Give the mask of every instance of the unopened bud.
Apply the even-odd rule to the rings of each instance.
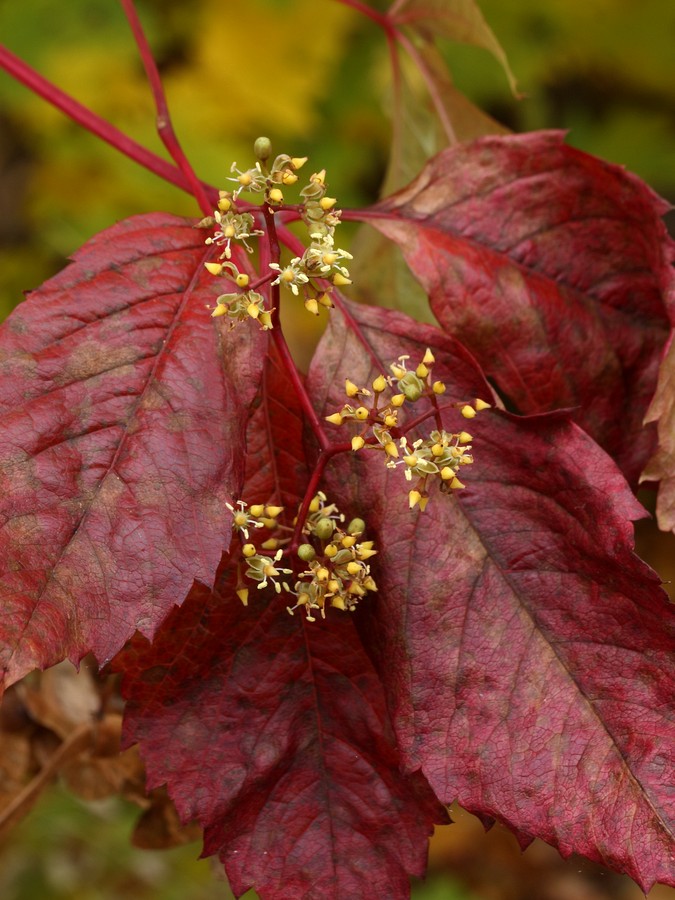
[[[219,263],[208,262],[203,265],[211,275],[217,276],[221,274],[223,270],[223,265]]]
[[[351,447],[353,451],[357,451],[363,448],[365,444],[365,441],[363,437],[359,435],[357,435],[351,438]]]
[[[322,540],[328,540],[332,537],[334,530],[334,521],[327,517],[322,517],[317,523],[314,530],[317,536]]]
[[[337,286],[344,286],[348,285],[352,283],[351,279],[344,276],[339,272],[334,275],[332,279],[332,283]]]
[[[314,548],[311,544],[306,543],[299,546],[297,552],[298,557],[304,562],[310,562],[314,560],[316,556],[316,552]]]
[[[365,530],[365,521],[361,518],[355,517],[357,518],[352,519],[347,526],[347,533],[351,535],[357,535],[362,534]]]
[[[470,419],[476,416],[476,411],[472,406],[466,405],[461,408],[461,413],[465,418]]]
[[[272,153],[272,147],[270,139],[264,136],[261,136],[256,139],[254,143],[254,154],[259,161],[264,162],[268,160]]]

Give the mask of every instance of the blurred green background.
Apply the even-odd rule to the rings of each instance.
[[[314,169],[326,167],[331,191],[343,207],[374,202],[386,169],[390,137],[390,77],[385,43],[375,25],[332,0],[138,0],[138,7],[161,68],[179,138],[201,178],[222,186],[233,160],[248,166],[254,137],[270,135],[276,151],[309,156]],[[675,83],[673,64],[675,4],[666,0],[513,0],[482,0],[481,9],[507,54],[524,98],[514,99],[500,66],[486,51],[445,41],[441,45],[456,85],[500,122],[516,131],[551,127],[568,129],[571,144],[631,168],[669,200],[675,200]],[[63,266],[65,258],[94,233],[128,215],[157,209],[198,216],[194,200],[116,153],[0,72],[0,316],[6,315],[23,295]],[[196,900],[231,897],[224,883],[214,882],[211,862],[197,860],[198,844],[164,852],[133,850],[128,843],[136,810],[119,800],[85,805],[55,786],[0,851],[0,896],[5,900],[107,900],[148,898]],[[0,0],[0,40],[45,76],[149,148],[164,154],[155,133],[152,101],[124,15],[115,0]],[[643,895],[631,883],[578,859],[563,863],[551,849],[537,843],[522,857],[512,837],[497,827],[485,838],[476,819],[458,811],[458,824],[441,830],[432,842],[430,878],[414,887],[415,900],[635,900]],[[656,887],[649,897],[673,900],[675,891]]]

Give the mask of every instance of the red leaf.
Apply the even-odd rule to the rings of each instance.
[[[66,656],[76,661],[92,649],[101,662],[111,657],[137,629],[150,636],[174,604],[180,603],[196,579],[211,584],[222,553],[229,545],[231,514],[224,504],[242,489],[244,428],[260,377],[264,340],[255,329],[224,330],[204,309],[219,292],[218,281],[204,272],[204,235],[187,221],[162,213],[129,219],[94,237],[77,253],[73,264],[30,296],[4,324],[0,338],[0,415],[2,419],[0,495],[2,578],[2,666],[10,683],[35,667],[52,665]]]
[[[516,136],[488,137],[436,155],[412,184],[376,207],[384,216],[371,223],[401,246],[408,264],[430,296],[432,308],[441,325],[469,347],[501,390],[525,413],[580,406],[574,417],[619,462],[630,481],[635,482],[654,446],[654,429],[642,430],[642,420],[655,389],[659,357],[669,331],[665,304],[675,302],[672,247],[660,217],[668,207],[646,185],[625,171],[565,145],[560,134],[548,132]]]
[[[205,854],[219,853],[237,897],[253,886],[264,900],[304,897],[325,900],[372,896],[396,899],[409,897],[408,873],[423,874],[431,825],[448,819],[421,776],[402,777],[380,683],[361,645],[350,616],[335,616],[316,627],[285,611],[283,598],[256,592],[247,609],[235,597],[231,577],[218,594],[196,587],[182,608],[170,615],[151,647],[138,638],[114,665],[125,670],[123,693],[127,697],[126,742],[138,741],[147,766],[149,788],[165,783],[183,821],[197,819],[205,829]]]
[[[425,514],[408,511],[407,482],[372,452],[338,457],[328,476],[328,490],[351,493],[354,507],[378,531],[377,599],[359,607],[356,622],[385,685],[399,743],[407,770],[421,769],[443,803],[458,800],[478,815],[502,819],[526,842],[537,836],[557,846],[564,855],[577,851],[633,876],[645,889],[655,880],[675,884],[673,861],[673,715],[675,622],[656,575],[634,556],[631,520],[643,514],[617,469],[591,439],[561,415],[520,418],[494,410],[481,413],[470,423],[475,463],[462,478],[468,489],[448,496],[434,494]],[[482,375],[453,340],[396,312],[350,307],[369,344],[388,360],[408,352],[414,364],[430,345],[437,359],[432,375],[447,383],[449,401],[486,394]],[[342,406],[344,378],[365,385],[376,373],[357,339],[334,317],[309,374],[309,385],[328,413]],[[452,411],[444,419],[451,431],[467,423]]]
[[[285,507],[291,518],[297,510],[308,479],[307,465],[303,444],[303,414],[296,392],[283,366],[273,343],[270,343],[270,350],[266,360],[259,399],[247,429],[247,451],[245,488],[243,498],[248,504],[269,503]]]

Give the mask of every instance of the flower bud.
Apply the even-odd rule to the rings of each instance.
[[[346,530],[348,534],[353,535],[358,535],[364,532],[366,527],[365,522],[362,518],[356,517],[350,521],[348,525]]]
[[[264,162],[270,158],[272,151],[272,147],[270,139],[264,136],[261,136],[256,139],[254,143],[254,154],[259,161]]]
[[[322,540],[328,540],[332,537],[334,530],[334,521],[327,517],[322,517],[317,523],[314,530],[316,535]]]
[[[486,409],[491,408],[491,404],[488,403],[480,399],[476,399],[474,405],[476,410],[479,411]]]
[[[343,286],[348,285],[352,283],[351,279],[344,276],[339,272],[334,275],[332,279],[332,283],[337,286]]]
[[[304,562],[310,562],[314,560],[316,556],[316,552],[314,548],[311,544],[306,543],[302,544],[298,547],[297,554],[300,560]]]
[[[465,418],[470,419],[476,416],[476,411],[472,406],[466,405],[461,408],[461,413]]]

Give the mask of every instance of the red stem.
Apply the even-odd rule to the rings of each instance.
[[[389,16],[374,9],[359,0],[338,0],[336,1],[359,12],[379,25],[387,33],[391,32],[393,29]]]
[[[140,54],[147,77],[151,87],[155,103],[157,131],[163,143],[185,177],[204,215],[209,215],[213,209],[201,182],[196,175],[179,142],[174,131],[164,90],[154,57],[132,0],[121,0],[121,4],[129,23]]]
[[[129,158],[165,181],[189,193],[193,193],[192,187],[181,170],[136,142],[110,123],[93,112],[39,74],[30,66],[2,45],[0,45],[0,67],[15,79],[87,130],[107,143]],[[203,184],[204,189],[217,195],[217,189],[207,184]]]
[[[272,302],[275,308],[272,317],[273,324],[272,337],[293,385],[304,412],[308,419],[322,451],[326,451],[330,447],[331,443],[306,391],[305,387],[291,354],[282,331],[280,320],[280,297],[279,284],[271,286]],[[280,246],[276,227],[274,211],[263,203],[263,210],[267,228],[266,232],[268,240],[270,262],[279,263],[280,257]]]

